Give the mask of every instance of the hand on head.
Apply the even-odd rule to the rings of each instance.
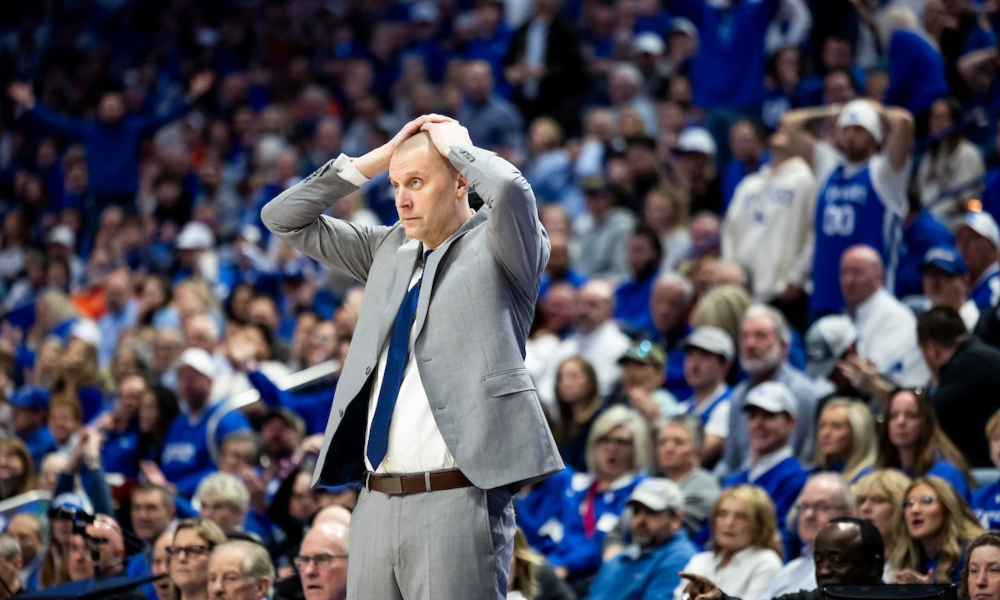
[[[353,160],[354,166],[366,177],[371,178],[387,171],[393,154],[404,141],[420,131],[426,124],[441,123],[458,123],[453,119],[444,115],[428,114],[419,117],[409,122],[388,142],[363,156]]]

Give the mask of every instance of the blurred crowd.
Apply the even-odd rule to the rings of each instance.
[[[135,592],[153,600],[345,599],[349,523],[358,488],[310,488],[341,365],[350,346],[364,288],[285,245],[262,225],[261,206],[340,155],[359,156],[383,144],[412,117],[436,111],[459,119],[476,143],[516,165],[531,184],[552,249],[524,358],[568,469],[519,493],[511,598],[685,598],[681,569],[704,577],[730,596],[759,600],[818,587],[818,533],[838,518],[860,517],[879,530],[885,583],[960,582],[970,542],[1000,524],[1000,158],[997,0],[156,0],[0,2],[0,296],[0,526],[0,595],[110,574],[168,576]],[[331,205],[329,215],[369,228],[395,224],[394,190],[384,174]]]

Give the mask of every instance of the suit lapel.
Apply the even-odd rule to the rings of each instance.
[[[396,251],[396,263],[395,278],[380,322],[379,335],[378,353],[376,358],[380,357],[392,328],[403,299],[408,290],[410,281],[419,258],[421,245],[419,241],[412,239],[407,239]]]
[[[437,269],[453,243],[458,239],[475,227],[486,220],[488,212],[481,208],[474,216],[464,223],[461,227],[430,255],[424,270],[415,318],[415,327],[414,340],[419,336],[425,322],[433,289]]]

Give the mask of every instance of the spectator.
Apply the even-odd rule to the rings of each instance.
[[[20,513],[13,516],[7,526],[6,533],[17,541],[20,548],[21,565],[18,569],[17,583],[23,590],[34,590],[39,588],[41,567],[45,557],[46,536],[39,516],[28,513]],[[5,582],[15,591],[5,577]],[[0,550],[2,550],[2,540],[0,540]]]
[[[78,534],[74,534],[69,554],[69,573],[71,581],[81,581],[97,577],[109,577],[123,575],[125,568],[125,550],[123,533],[118,523],[110,516],[99,514],[94,517],[93,523],[86,525],[87,538]],[[139,592],[134,590],[115,596],[117,598],[139,599],[145,597]],[[95,543],[99,550],[99,565],[93,565],[91,550]],[[94,538],[105,539],[105,543],[98,543]]]
[[[971,542],[965,552],[963,562],[964,566],[959,584],[959,593],[964,597],[970,597],[977,596],[986,600],[994,600],[1000,595],[1000,591],[996,585],[996,578],[992,576],[990,569],[1000,558],[1000,540],[994,532],[987,532]]]
[[[979,319],[980,313],[974,301],[968,297],[970,284],[966,263],[956,248],[939,246],[931,249],[925,256],[922,270],[924,293],[931,306],[948,306],[958,311],[968,331],[973,332]]]
[[[970,504],[982,525],[986,528],[992,530],[1000,529],[1000,481],[983,486],[974,493]],[[986,438],[989,444],[990,459],[996,469],[1000,460],[1000,411],[996,411],[988,420],[985,427]]]
[[[215,432],[207,431],[208,423],[223,404],[209,402],[215,369],[212,357],[201,348],[189,348],[180,356],[178,372],[179,395],[184,405],[186,414],[179,414],[170,424],[163,442],[163,449],[161,457],[162,471],[150,462],[143,463],[143,471],[152,482],[174,488],[181,496],[190,497],[203,477],[216,467],[208,449],[208,436],[213,434],[218,446],[230,432],[251,428],[243,415],[237,412],[228,413],[219,420]]]
[[[564,500],[562,520],[564,531],[562,539],[548,558],[559,576],[569,582],[578,593],[585,591],[601,563],[603,541],[606,534],[614,528],[620,518],[626,502],[635,488],[645,477],[643,473],[649,465],[650,444],[647,426],[637,413],[625,407],[616,406],[608,409],[595,422],[588,439],[587,459],[588,473],[575,476]]]
[[[866,246],[855,246],[846,251],[840,261],[840,280],[844,298],[857,330],[857,350],[860,357],[870,359],[880,373],[900,385],[909,386],[925,385],[929,379],[927,364],[919,354],[915,338],[916,334],[915,319],[911,310],[892,296],[882,285],[884,275],[883,264],[879,255],[873,248]]]
[[[777,382],[765,382],[748,391],[743,409],[748,415],[749,459],[745,468],[733,474],[724,481],[724,487],[749,484],[761,486],[774,501],[779,528],[784,532],[786,519],[806,481],[808,473],[795,457],[789,444],[800,413],[799,402],[786,386]],[[802,417],[809,418],[808,413]]]
[[[883,577],[883,582],[892,584],[895,575],[888,561],[895,548],[895,522],[902,517],[903,503],[910,479],[898,470],[879,470],[863,477],[851,487],[858,509],[858,516],[872,523],[882,535],[884,545],[886,561]]]
[[[465,101],[456,118],[467,126],[473,143],[480,147],[494,151],[514,164],[520,164],[525,150],[523,135],[524,126],[523,119],[517,109],[494,91],[494,74],[490,63],[485,60],[473,60],[464,65],[463,82]]]
[[[845,251],[855,245],[866,244],[875,249],[885,264],[894,265],[897,248],[894,230],[907,211],[906,189],[909,175],[909,157],[913,144],[913,117],[905,110],[896,108],[881,110],[866,100],[856,100],[844,106],[797,110],[786,114],[782,122],[794,153],[810,162],[820,184],[815,224],[815,247],[812,270],[814,286],[810,307],[814,318],[841,311],[844,301],[838,280],[834,275]],[[812,121],[837,117],[836,137],[838,148],[817,139],[806,129]],[[889,132],[883,141],[882,117],[889,122]],[[862,197],[871,199],[862,205],[852,199]],[[848,165],[864,165],[860,170],[848,169]],[[856,214],[860,206],[864,214]]]
[[[630,349],[618,360],[622,370],[620,386],[616,393],[609,398],[609,403],[626,403],[645,418],[651,429],[655,429],[663,420],[669,418],[683,410],[674,396],[663,388],[666,355],[661,347],[647,340],[633,343]]]
[[[712,509],[711,518],[712,544],[710,549],[695,555],[684,568],[683,572],[698,575],[728,590],[733,596],[749,600],[767,600],[766,592],[771,580],[782,567],[782,547],[773,503],[763,489],[755,486],[741,485],[722,492]],[[674,600],[682,600],[687,584],[682,581],[673,593]]]
[[[956,236],[958,249],[967,264],[972,285],[970,296],[981,312],[987,311],[1000,300],[1000,266],[997,262],[997,253],[1000,246],[1000,229],[989,213],[971,212],[965,215],[965,220],[960,225]]]
[[[717,146],[711,134],[705,129],[698,127],[691,127],[682,132],[677,142],[677,171],[682,187],[689,194],[691,214],[697,214],[703,211],[718,215],[724,211],[721,182],[716,170]]]
[[[519,528],[524,535],[531,548],[545,556],[551,554],[555,547],[562,538],[564,530],[561,522],[562,514],[562,505],[567,493],[572,494],[569,486],[575,474],[573,467],[568,467],[562,471],[551,476],[540,482],[524,488],[515,496],[515,509]],[[619,548],[623,532],[619,532],[617,544]],[[558,425],[553,427],[558,433]],[[609,536],[608,546],[612,543]]]
[[[632,510],[630,530],[636,546],[633,552],[620,554],[602,566],[590,590],[590,597],[597,599],[623,599],[635,600],[658,597],[665,590],[677,587],[679,583],[678,571],[695,555],[696,550],[682,526],[684,495],[676,483],[665,479],[651,478],[643,481],[634,489],[627,503]]]
[[[817,575],[814,551],[818,534],[833,518],[852,517],[855,511],[854,500],[846,480],[841,476],[830,473],[820,473],[810,477],[796,502],[795,511],[797,524],[796,533],[802,545],[802,554],[785,565],[774,578],[765,597],[776,598],[802,590],[807,592],[817,589]]]
[[[878,469],[899,469],[912,478],[936,476],[948,482],[954,487],[960,498],[971,499],[970,488],[970,478],[966,461],[954,444],[940,428],[935,412],[922,390],[913,391],[904,389],[894,393],[887,404],[879,425],[879,444],[876,465]]]
[[[642,337],[647,337],[656,333],[650,310],[650,301],[653,285],[658,273],[663,257],[663,249],[658,235],[650,227],[640,224],[632,233],[626,243],[629,272],[629,278],[619,284],[615,292],[615,319]]]
[[[245,483],[239,478],[229,473],[219,472],[208,476],[199,485],[194,497],[200,506],[200,517],[214,522],[225,532],[238,532],[245,531],[255,534],[265,541],[270,541],[270,525],[265,516],[251,512],[250,493]]]
[[[933,141],[928,151],[921,159],[915,180],[921,192],[921,203],[944,222],[950,222],[965,209],[965,199],[981,197],[983,179],[986,173],[985,165],[981,154],[977,147],[963,136],[962,127],[964,108],[960,102],[953,98],[942,98],[934,101],[929,110],[929,135]]]
[[[984,532],[972,511],[948,481],[937,477],[930,476],[913,480],[907,488],[902,515],[897,518],[894,528],[897,533],[896,546],[890,558],[890,563],[895,572],[895,584],[924,583],[949,583],[959,581],[964,550],[969,543]]]
[[[815,214],[816,179],[805,160],[793,154],[790,136],[782,129],[771,135],[769,142],[770,160],[758,171],[749,173],[735,188],[732,201],[727,208],[721,234],[723,259],[737,262],[753,273],[753,297],[760,302],[774,302],[794,323],[805,320],[805,281],[811,269],[814,239],[813,222]]]
[[[857,351],[857,331],[850,318],[845,315],[828,315],[817,320],[807,331],[805,337],[806,354],[809,358],[806,370],[807,375],[819,379],[826,379],[834,386],[834,390],[819,402],[821,409],[827,400],[836,397],[856,398],[860,400],[866,400],[868,395],[855,388],[851,378],[858,369],[856,365],[871,365],[871,370],[876,368],[868,361],[859,357]]]
[[[663,262],[660,268],[663,273],[675,270],[676,265],[686,258],[690,252],[691,242],[690,234],[686,228],[688,207],[682,191],[678,186],[668,186],[652,189],[646,196],[643,211],[643,221],[659,234],[663,253]]]
[[[986,422],[1000,407],[1000,351],[970,335],[959,313],[949,306],[938,306],[923,314],[917,322],[917,334],[921,349],[938,385],[931,396],[935,411],[939,415],[941,430],[949,438],[957,441],[957,448],[973,468],[990,466],[988,443],[980,436],[968,435],[968,424]]]
[[[853,484],[863,477],[873,472],[876,454],[875,424],[870,410],[864,403],[846,398],[834,398],[823,407],[817,426],[816,458],[814,462],[814,471],[827,471],[841,474],[846,481]]]
[[[208,562],[208,598],[215,600],[264,600],[272,597],[275,580],[275,570],[266,548],[260,544],[242,540],[234,540],[222,544],[213,549]]]
[[[133,532],[144,546],[142,551],[130,557],[127,564],[127,574],[132,577],[147,576],[152,575],[155,558],[155,546],[158,540],[168,529],[176,517],[175,499],[168,489],[148,484],[134,489],[131,495],[130,512]],[[144,587],[143,591],[151,599],[150,592],[155,590],[155,586]]]
[[[97,348],[100,342],[100,335],[95,324],[90,321],[79,321],[73,324],[65,350],[61,358],[60,373],[53,385],[51,392],[53,396],[59,396],[78,400],[82,408],[84,422],[89,423],[104,409],[105,393],[104,385],[99,370]]]
[[[101,368],[108,367],[115,350],[118,346],[122,333],[134,327],[136,323],[138,314],[138,301],[133,298],[133,288],[131,280],[131,274],[127,268],[120,268],[108,274],[105,280],[105,313],[97,322],[101,335],[101,343],[98,348],[98,361]]]
[[[682,404],[687,413],[698,417],[704,428],[704,447],[699,449],[701,464],[707,467],[714,465],[722,453],[729,431],[731,404],[730,397],[732,391],[726,383],[726,377],[730,370],[735,354],[732,338],[722,330],[712,326],[704,326],[696,329],[683,342],[685,353],[684,369],[686,382],[693,390],[693,395]]]
[[[894,6],[881,16],[880,30],[881,38],[888,45],[889,71],[889,86],[884,99],[887,104],[904,107],[917,117],[917,122],[925,124],[934,101],[947,96],[950,89],[946,78],[944,61],[940,53],[921,31],[912,9],[904,6]]]
[[[686,397],[692,393],[684,378],[685,353],[682,343],[692,331],[688,319],[694,300],[694,292],[692,284],[689,280],[675,273],[665,272],[658,277],[654,283],[650,301],[650,311],[657,335],[653,340],[661,345],[667,353],[666,370],[666,389],[677,397]]]
[[[168,429],[180,412],[177,399],[173,392],[161,387],[155,390],[148,390],[142,395],[137,416],[138,439],[137,444],[137,454],[140,460],[149,460],[159,464]]]
[[[580,355],[593,366],[598,378],[598,391],[603,396],[608,394],[620,378],[621,369],[617,361],[629,349],[630,341],[613,319],[614,305],[613,289],[608,283],[601,281],[589,281],[580,291],[577,304],[575,323],[577,331],[562,342],[553,356],[549,367],[538,388],[543,401],[550,405],[555,391],[555,380],[559,365],[567,358]]]
[[[0,534],[0,580],[3,584],[3,588],[0,592],[0,597],[8,598],[31,591],[36,588],[28,587],[22,583],[18,574],[23,569],[24,561],[19,543],[11,534]]]
[[[678,485],[684,496],[683,511],[683,526],[699,545],[709,541],[700,539],[702,532],[708,532],[706,527],[711,510],[720,492],[716,479],[707,471],[699,466],[704,462],[702,457],[705,449],[705,435],[700,420],[692,415],[678,415],[670,418],[659,430],[657,437],[657,464],[665,477]]]
[[[185,519],[178,522],[174,533],[172,545],[168,547],[167,552],[169,559],[169,574],[174,586],[174,597],[180,600],[196,600],[208,598],[208,570],[209,556],[215,548],[226,542],[226,537],[222,530],[213,522],[200,519]]]
[[[163,532],[155,541],[152,550],[152,556],[150,574],[160,576],[153,584],[155,596],[147,596],[148,600],[176,600],[174,584],[169,576],[170,557],[168,551],[173,542],[174,532],[169,530]]]
[[[349,527],[341,524],[325,523],[313,526],[303,539],[299,554],[295,557],[294,562],[300,576],[305,600],[347,600],[347,581],[349,538]]]
[[[57,449],[57,443],[45,425],[46,420],[45,416],[49,406],[49,395],[45,390],[32,386],[28,386],[17,391],[9,400],[12,407],[12,425],[15,433],[26,443],[31,454],[32,463],[38,468],[44,456]]]
[[[748,438],[748,420],[744,411],[750,392],[757,386],[770,381],[781,383],[789,389],[796,402],[795,414],[800,415],[791,438],[792,454],[801,460],[810,461],[814,452],[813,445],[815,425],[811,416],[815,415],[817,402],[823,394],[823,388],[786,363],[791,335],[784,317],[774,308],[764,305],[754,305],[747,310],[743,319],[739,350],[740,365],[749,375],[749,379],[735,386],[730,400],[729,435],[726,440],[721,466],[716,469],[724,473],[732,473],[744,467],[750,457]]]
[[[56,448],[66,450],[71,446],[71,439],[78,434],[82,424],[82,409],[78,401],[58,399],[50,404],[48,411],[47,428],[55,443]]]
[[[15,437],[0,438],[0,500],[5,500],[14,496],[32,491],[36,488],[36,469],[28,448],[23,441]]]
[[[618,206],[614,196],[604,180],[598,177],[590,177],[582,182],[582,189],[585,199],[586,217],[586,226],[580,228],[579,239],[580,252],[575,259],[575,267],[583,274],[594,279],[618,279],[624,277],[628,270],[628,263],[625,242],[635,227],[635,218],[628,209]]]

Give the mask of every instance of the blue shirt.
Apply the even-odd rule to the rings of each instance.
[[[925,473],[924,477],[936,476],[951,484],[957,494],[968,502],[972,499],[971,491],[964,475],[960,469],[948,461],[944,460],[939,460]],[[913,478],[912,469],[903,469],[904,473]]]
[[[974,284],[969,296],[973,300],[980,311],[985,311],[989,309],[1000,300],[1000,267],[994,262],[977,280]]]
[[[615,481],[607,491],[597,494],[594,499],[594,508],[597,524],[595,533],[591,536],[587,536],[584,527],[583,505],[594,478],[591,474],[577,473],[572,478],[563,498],[561,521],[564,527],[564,536],[548,558],[554,567],[565,567],[571,576],[584,575],[596,571],[602,563],[602,546],[605,535],[617,525],[626,503],[635,488],[645,477],[644,475],[626,475]]]
[[[945,73],[944,57],[924,37],[914,32],[905,30],[897,30],[890,38],[888,51],[890,67],[889,72],[889,87],[885,94],[885,104],[905,107],[915,115],[929,109],[933,102],[948,95],[949,89]]]
[[[979,519],[983,526],[991,530],[996,530],[1000,529],[1000,480],[978,490],[973,496],[971,506]]]
[[[248,373],[248,378],[252,385],[260,392],[261,398],[268,406],[273,408],[282,407],[290,409],[303,418],[308,434],[323,433],[328,422],[335,392],[334,386],[313,391],[298,393],[280,390],[266,375],[259,371]]]
[[[24,442],[28,448],[30,454],[35,465],[36,473],[40,469],[42,461],[46,455],[57,450],[57,444],[47,427],[43,426],[30,432],[25,432],[17,434]]]
[[[122,475],[127,479],[134,479],[138,477],[139,469],[138,464],[140,459],[138,443],[139,433],[137,428],[130,428],[123,432],[104,430],[104,441],[101,452],[102,465],[107,473],[117,473]]]
[[[666,376],[665,389],[671,393],[676,398],[687,398],[693,394],[692,388],[687,384],[684,373],[685,350],[680,344],[693,330],[686,322],[653,340],[661,344],[667,352],[667,361],[665,367]]]
[[[147,547],[144,551],[134,555],[130,558],[127,565],[126,574],[130,577],[143,577],[152,575],[151,568],[152,549]],[[140,586],[139,591],[145,595],[150,600],[158,600],[153,583],[149,583]]]
[[[544,555],[549,555],[561,540],[564,532],[561,521],[563,500],[566,496],[572,478],[575,473],[572,469],[567,468],[536,484],[527,494],[515,496],[515,508],[518,526],[523,530],[530,546]]]
[[[208,433],[207,428],[212,416],[224,403],[220,402],[208,407],[197,415],[180,414],[171,422],[166,434],[160,462],[163,475],[177,487],[178,494],[188,498],[192,496],[203,477],[207,476],[217,469],[210,455],[207,442]],[[251,429],[249,421],[242,413],[235,411],[227,414],[221,419],[215,432],[215,440],[220,448],[225,437],[230,433]]]
[[[653,284],[658,275],[656,270],[642,279],[630,279],[619,285],[615,292],[615,319],[627,326],[628,329],[638,332],[644,337],[649,337],[656,334],[656,328],[653,322],[650,307],[650,300]]]
[[[923,210],[908,225],[904,225],[902,237],[903,242],[900,248],[899,266],[896,277],[894,294],[898,299],[911,295],[923,295],[923,283],[921,269],[924,257],[931,248],[942,245],[954,246],[954,237],[942,223],[928,211]]]
[[[808,472],[794,456],[789,456],[768,470],[751,481],[750,476],[751,469],[747,468],[735,473],[724,481],[724,489],[744,484],[752,484],[763,488],[774,502],[777,514],[778,526],[786,545],[786,556],[790,556],[787,550],[794,536],[786,531],[785,525],[787,517],[809,476]]]
[[[630,547],[602,567],[590,589],[589,598],[597,599],[634,600],[658,600],[665,597],[665,593],[678,587],[680,580],[678,573],[682,571],[697,550],[685,531],[681,530],[670,539],[658,546],[649,548]]]

